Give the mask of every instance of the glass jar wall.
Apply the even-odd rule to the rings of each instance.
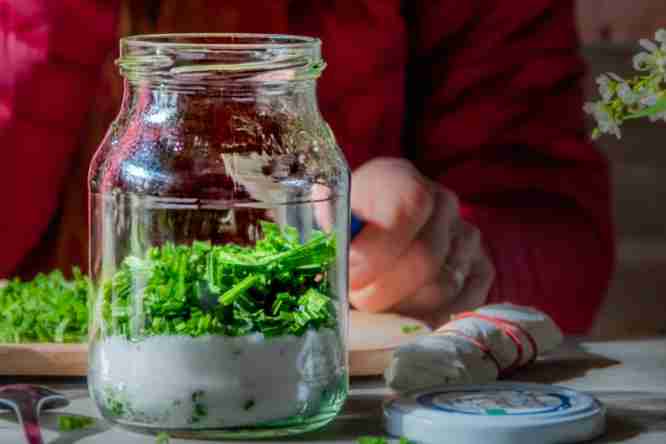
[[[228,438],[288,435],[319,428],[336,417],[346,397],[348,383],[346,355],[349,198],[349,170],[331,132],[318,111],[314,84],[323,68],[318,40],[293,36],[220,34],[139,36],[122,39],[119,64],[126,83],[122,107],[90,166],[91,271],[95,287],[90,330],[89,389],[104,417],[124,426],[189,435]]]

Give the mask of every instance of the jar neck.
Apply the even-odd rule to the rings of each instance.
[[[152,82],[135,82],[125,79],[124,94],[121,112],[127,119],[139,118],[146,123],[155,125],[166,124],[174,119],[200,119],[205,120],[215,113],[226,111],[231,112],[235,109],[252,110],[258,114],[287,114],[295,116],[319,115],[316,92],[316,80],[310,80],[264,83],[255,83],[251,85],[233,84],[213,88],[209,86],[198,88],[183,88],[177,85],[165,84],[156,84]]]
[[[313,116],[318,114],[316,100],[316,81],[325,66],[320,53],[321,42],[317,39],[296,36],[251,34],[165,34],[127,37],[121,40],[121,52],[117,63],[125,80],[125,94],[122,113],[129,118],[140,114],[145,124],[159,124],[167,119],[204,119],[216,114],[233,113],[234,108],[258,115],[283,113],[298,116]]]

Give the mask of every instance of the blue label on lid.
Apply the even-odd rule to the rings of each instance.
[[[549,393],[527,390],[498,390],[496,391],[461,391],[428,393],[420,396],[416,399],[418,404],[424,407],[447,412],[469,415],[494,416],[539,415],[564,411],[570,409],[572,405],[571,397],[561,393]]]

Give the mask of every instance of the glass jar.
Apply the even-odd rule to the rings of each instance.
[[[125,79],[121,110],[94,157],[89,172],[91,235],[90,268],[95,287],[90,329],[89,388],[104,418],[125,426],[180,435],[225,438],[284,436],[314,430],[331,421],[342,408],[349,387],[346,352],[349,201],[349,168],[317,106],[315,83],[324,67],[317,39],[293,36],[234,34],[173,34],[122,38],[119,67]]]

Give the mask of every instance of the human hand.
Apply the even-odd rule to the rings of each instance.
[[[454,193],[420,174],[412,164],[402,159],[380,158],[367,163],[353,173],[351,203],[353,212],[368,223],[352,242],[350,256],[350,302],[358,310],[376,312],[390,311],[422,319],[436,327],[446,322],[451,314],[472,309],[484,304],[495,275],[494,267],[484,249],[479,230],[460,217],[458,199]]]

